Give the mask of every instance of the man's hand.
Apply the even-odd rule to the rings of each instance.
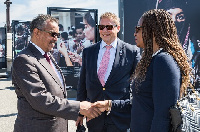
[[[106,100],[104,101],[98,101],[93,104],[92,103],[92,107],[96,107],[102,112],[107,111],[111,108],[108,108],[112,106],[109,106],[109,104],[111,100]]]
[[[80,114],[87,116],[89,119],[92,119],[99,116],[100,114],[101,116],[101,112],[98,108],[90,106],[92,105],[92,103],[85,101],[81,102],[80,103]]]
[[[80,125],[83,125],[83,118],[85,117],[78,116],[76,123],[76,125],[77,127],[80,122]]]
[[[78,62],[82,67],[82,60],[81,56],[76,53],[72,53],[72,52],[69,54],[72,62]]]
[[[58,47],[60,53],[66,58],[70,58],[69,57],[66,45],[64,43],[60,43],[59,45],[59,49]]]

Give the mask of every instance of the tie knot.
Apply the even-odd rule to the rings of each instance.
[[[44,56],[45,58],[48,57],[47,52],[45,52]]]
[[[110,50],[112,47],[112,45],[109,45],[105,46],[107,50]]]
[[[46,51],[44,55],[44,56],[49,63],[50,63],[50,59]]]

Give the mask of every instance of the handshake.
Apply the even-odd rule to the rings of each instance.
[[[100,116],[102,112],[106,111],[110,111],[111,109],[112,104],[111,100],[106,100],[104,101],[98,101],[94,103],[91,103],[86,101],[80,102],[80,114],[83,115],[87,117],[87,121],[91,120],[92,119],[99,116],[99,114]],[[84,118],[79,116],[76,122],[76,125],[78,125],[78,123],[82,124],[83,120],[83,119]]]

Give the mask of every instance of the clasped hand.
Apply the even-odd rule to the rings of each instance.
[[[83,116],[87,117],[87,121],[88,121],[94,118],[99,116],[100,114],[101,116],[101,113],[107,110],[108,110],[109,106],[109,100],[104,100],[106,101],[98,101],[94,103],[91,103],[86,101],[80,102],[80,114],[85,115]],[[83,117],[80,117],[80,115],[77,119],[76,124],[77,126],[80,123],[81,126],[83,122]]]

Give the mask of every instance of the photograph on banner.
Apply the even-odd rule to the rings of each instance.
[[[185,51],[191,62],[190,62],[192,67],[194,68],[195,80],[195,88],[200,88],[200,23],[199,25],[200,18],[200,14],[199,9],[200,1],[196,0],[159,0],[157,3],[157,8],[160,9],[165,9],[171,16],[174,21],[176,26],[179,39]]]
[[[16,54],[18,53],[23,49],[28,46],[28,44],[30,40],[30,21],[23,21],[13,20],[12,22],[13,34],[14,50],[14,56],[18,55]]]
[[[2,27],[0,29],[0,69],[5,68],[6,68],[6,28]]]
[[[127,30],[132,28],[137,25],[138,20],[143,13],[151,9],[165,9],[171,16],[175,23],[177,29],[177,33],[181,44],[187,55],[190,60],[191,65],[194,70],[195,80],[194,79],[195,84],[195,88],[200,88],[200,23],[199,25],[200,19],[200,10],[199,6],[200,4],[200,0],[144,0],[137,2],[139,1],[132,1],[128,0],[130,1],[124,1],[124,11],[125,9],[124,18],[124,28],[125,26],[124,33],[125,41],[135,44],[133,39],[135,38],[128,35],[134,35],[134,29],[130,30]],[[130,19],[131,15],[126,13],[130,12],[131,11],[136,12],[134,16],[136,16],[131,18],[133,23],[132,22],[129,26],[128,24],[130,23],[128,19]],[[129,5],[134,5],[134,9]]]
[[[82,64],[82,55],[83,49],[93,44],[97,41],[96,36],[96,29],[97,19],[96,14],[97,16],[97,10],[93,9],[92,10],[82,9],[59,8],[49,7],[48,10],[49,14],[59,20],[59,30],[60,36],[52,52],[53,55],[58,64],[61,68],[66,80],[67,87],[70,88],[76,89],[77,88],[78,80],[80,75],[80,71]]]

